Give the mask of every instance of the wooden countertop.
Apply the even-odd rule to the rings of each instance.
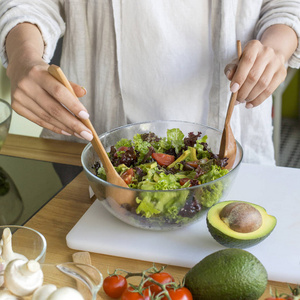
[[[89,197],[88,190],[88,182],[83,172],[82,172],[33,217],[26,224],[26,226],[36,229],[44,235],[47,241],[47,246],[46,263],[58,263],[72,261],[72,254],[77,251],[67,248],[66,241],[66,236],[90,206],[92,202]],[[16,135],[8,135],[0,154],[34,159],[74,165],[80,165],[80,156],[85,144],[50,140]],[[107,275],[107,271],[112,272],[117,268],[127,270],[133,272],[139,272],[152,266],[152,263],[117,257],[106,255],[91,253],[92,264],[100,270],[105,278]],[[288,283],[270,281],[263,296],[259,299],[264,299],[270,295],[270,287],[274,293],[276,289],[278,293],[289,293]],[[168,266],[167,271],[172,274],[177,281],[182,279],[189,269],[175,266]],[[101,290],[99,295],[104,299],[108,299]],[[161,264],[156,264],[158,268]]]

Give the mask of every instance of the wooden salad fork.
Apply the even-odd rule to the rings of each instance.
[[[231,118],[235,104],[237,98],[238,92],[236,92],[231,94],[231,98],[230,99],[226,116],[225,123],[223,131],[222,136],[219,152],[219,157],[222,158],[228,158],[227,165],[224,167],[229,170],[231,169],[235,161],[236,155],[237,150],[236,141],[231,128],[230,123]],[[238,59],[240,59],[242,52],[241,43],[238,39],[237,44]]]
[[[104,168],[106,173],[107,181],[112,184],[128,189],[127,193],[124,189],[113,187],[107,187],[107,196],[115,200],[120,204],[127,204],[134,205],[134,199],[132,191],[129,191],[130,190],[128,186],[125,182],[120,176],[115,169],[110,160],[92,124],[89,119],[79,119],[85,126],[91,130],[93,136],[92,145],[100,160]],[[61,83],[77,98],[77,97],[70,83],[59,66],[54,65],[50,65],[48,69],[49,74],[50,74]]]

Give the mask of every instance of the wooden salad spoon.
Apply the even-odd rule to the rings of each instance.
[[[236,143],[236,141],[231,128],[230,123],[231,118],[237,97],[238,92],[236,92],[231,94],[231,98],[230,99],[226,116],[225,123],[223,131],[222,136],[219,152],[219,157],[222,158],[228,158],[227,165],[224,167],[229,170],[231,169],[235,161],[237,148]],[[237,44],[238,59],[240,59],[242,52],[241,43],[238,39]]]
[[[92,124],[89,119],[79,119],[85,126],[91,130],[93,136],[92,145],[100,160],[105,170],[107,179],[109,183],[129,189],[128,185],[125,182],[120,176],[115,169],[110,160]],[[119,189],[115,187],[107,188],[107,196],[111,197],[120,204],[128,204],[133,205],[134,203],[133,193],[125,193],[124,189]],[[70,83],[61,69],[61,68],[55,65],[50,65],[48,69],[48,73],[52,75],[56,79],[60,82],[77,98],[77,97]]]

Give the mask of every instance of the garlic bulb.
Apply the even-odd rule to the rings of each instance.
[[[47,300],[84,300],[83,296],[75,289],[70,287],[61,287],[63,288],[59,288],[48,297]]]
[[[51,284],[48,284],[40,287],[34,292],[31,300],[47,300],[50,295],[55,291],[57,290],[57,287],[55,285]]]
[[[4,279],[6,288],[15,295],[23,297],[31,294],[38,288],[42,285],[43,281],[43,273],[38,262],[34,261],[35,260],[26,261],[19,259],[8,262],[4,272]]]
[[[21,300],[24,299],[11,294],[8,290],[2,290],[4,291],[0,291],[0,300]]]

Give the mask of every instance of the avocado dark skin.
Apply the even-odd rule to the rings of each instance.
[[[188,271],[184,279],[185,287],[189,289],[192,294],[194,300],[257,300],[264,292],[267,285],[268,275],[266,270],[260,261],[251,253],[241,249],[224,249],[215,252],[205,257]]]

